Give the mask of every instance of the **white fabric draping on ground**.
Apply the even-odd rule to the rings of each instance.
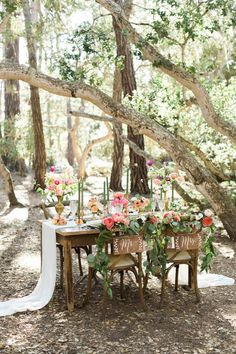
[[[41,272],[40,277],[38,282],[35,288],[32,293],[28,295],[21,298],[14,298],[6,301],[0,302],[0,316],[4,316],[11,315],[15,313],[29,310],[32,311],[40,309],[47,305],[52,297],[54,291],[56,278],[56,238],[55,234],[55,229],[63,226],[55,226],[49,221],[45,221],[42,225],[42,249]]]
[[[211,287],[218,286],[222,286],[233,285],[235,282],[234,278],[230,278],[220,274],[216,274],[203,272],[198,274],[198,287],[201,288]],[[188,266],[186,265],[180,265],[179,272],[179,283],[180,285],[184,285],[188,284]],[[175,270],[176,269],[172,268],[169,275],[169,278],[172,283],[174,283],[175,275]]]

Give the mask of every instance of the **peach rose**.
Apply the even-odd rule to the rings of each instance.
[[[105,218],[104,218],[102,222],[105,227],[110,230],[111,230],[114,225],[114,221],[113,218],[109,217]]]

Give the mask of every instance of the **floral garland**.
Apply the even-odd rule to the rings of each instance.
[[[208,209],[203,212],[199,212],[195,213],[191,212],[187,213],[172,210],[165,212],[161,218],[151,213],[146,216],[145,221],[141,218],[130,220],[121,213],[114,214],[103,219],[100,229],[100,233],[96,243],[97,245],[97,251],[95,255],[89,255],[88,258],[89,265],[99,271],[103,277],[103,285],[109,296],[112,297],[112,288],[111,290],[108,274],[108,267],[109,259],[104,250],[105,242],[110,242],[114,233],[118,231],[124,234],[137,234],[142,232],[150,250],[148,254],[149,259],[143,263],[146,269],[147,277],[149,273],[155,275],[160,271],[164,274],[166,270],[167,258],[166,250],[169,239],[165,232],[169,227],[173,233],[195,233],[201,231],[203,232],[203,249],[204,255],[202,260],[201,269],[208,271],[211,265],[212,259],[215,254],[213,244],[214,238],[213,234],[215,230],[214,220],[212,211]]]
[[[96,254],[92,256],[92,254],[88,255],[88,260],[89,266],[94,268],[95,270],[99,271],[103,278],[103,286],[109,297],[112,298],[112,291],[108,274],[108,269],[109,259],[107,255],[104,250],[105,244],[111,241],[113,234],[118,231],[124,234],[138,234],[140,230],[140,226],[136,221],[128,220],[124,215],[120,213],[116,213],[103,219],[100,228],[100,232],[96,242],[97,247]]]

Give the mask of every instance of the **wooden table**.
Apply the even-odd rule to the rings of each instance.
[[[61,229],[56,229],[56,239],[57,243],[63,247],[64,263],[64,269],[65,291],[66,297],[67,307],[69,311],[74,311],[74,298],[73,285],[72,262],[72,247],[78,247],[96,245],[96,239],[99,234],[99,229],[90,229],[89,226],[86,230],[86,226],[79,227],[78,225],[74,227],[65,227]]]

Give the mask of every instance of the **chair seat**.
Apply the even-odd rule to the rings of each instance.
[[[171,259],[171,261],[186,261],[191,260],[191,256],[188,251],[184,251],[168,250],[167,248],[167,261]],[[177,255],[174,257],[175,253]],[[174,258],[172,258],[173,256]]]
[[[135,261],[131,254],[117,255],[112,255],[110,254],[108,255],[109,259],[109,265],[108,265],[110,269],[121,268],[123,268],[135,266]]]

